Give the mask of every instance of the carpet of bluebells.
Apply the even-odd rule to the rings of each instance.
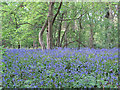
[[[117,48],[109,49],[96,49],[82,48],[78,50],[77,49],[63,48],[65,49],[59,48],[51,50],[46,50],[42,51],[41,49],[14,49],[7,49],[7,50],[3,56],[3,70],[2,75],[3,83],[3,87],[8,88],[13,88],[17,87],[26,88],[50,88],[52,87],[59,88],[63,87],[68,88],[84,88],[88,87],[89,88],[96,87],[101,88],[105,87],[109,88],[117,88],[118,84],[118,50]]]

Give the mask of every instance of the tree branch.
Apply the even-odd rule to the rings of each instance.
[[[85,45],[80,41],[78,40],[74,40],[74,41],[72,41],[64,45],[63,44],[63,48],[67,45],[71,44],[69,43],[74,43],[75,41],[83,45],[85,47],[87,46]]]
[[[62,19],[63,20],[61,21],[67,21],[79,19],[86,13],[88,12],[86,11],[85,13],[81,14],[78,18],[68,19]],[[56,19],[58,20],[62,20],[61,19],[60,19]]]
[[[53,25],[56,18],[59,13],[60,10],[62,5],[62,2],[61,2],[58,8],[58,10],[53,19],[52,24]]]
[[[76,41],[81,44],[85,47],[88,47],[81,42],[82,41],[77,40]]]
[[[24,23],[16,24],[19,25],[28,24],[34,26],[30,23],[26,22]]]
[[[72,41],[68,43],[64,45],[63,44],[63,48],[71,43],[74,43],[76,41]]]

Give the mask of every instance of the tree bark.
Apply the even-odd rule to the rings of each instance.
[[[36,41],[34,39],[33,44],[33,48],[34,50],[35,46]]]
[[[42,29],[39,33],[39,42],[41,46],[42,51],[43,50],[46,49],[45,45],[43,41],[43,34],[45,30],[46,26],[47,28],[48,23],[48,19],[47,19],[43,27],[42,28]]]
[[[94,47],[93,40],[94,42],[93,33],[93,27],[92,29],[93,25],[91,23],[90,25],[90,39],[89,37],[90,41],[89,39],[90,43],[90,48],[94,48]]]
[[[65,37],[66,49],[67,47],[67,32],[65,32]],[[67,21],[66,24],[66,29],[68,29],[67,26]]]
[[[62,45],[64,38],[65,34],[67,31],[70,24],[70,22],[69,22],[66,27],[66,29],[63,35],[61,40],[60,47],[62,47]]]
[[[79,40],[78,38],[79,42],[81,38],[80,39],[81,33],[82,28],[83,30],[82,25],[82,14],[81,17],[79,20],[79,24],[80,30],[78,31],[79,33]],[[78,43],[78,51],[80,48],[80,43]]]
[[[50,2],[49,6],[48,17],[48,26],[47,39],[47,49],[52,49],[52,36],[53,32],[51,31],[53,31],[52,28],[53,25],[52,24],[53,16],[53,12],[54,2]]]
[[[118,48],[120,48],[120,1],[118,2]],[[120,65],[120,61],[119,61],[119,65]],[[120,49],[117,49],[120,50]],[[120,52],[120,51],[117,51]],[[120,77],[119,80],[120,80]],[[120,67],[120,66],[119,67]]]
[[[89,27],[90,25],[90,33],[89,42],[89,46],[90,48],[94,48],[93,40],[94,42],[93,33],[93,21],[89,14],[88,12],[88,14],[89,18],[91,22],[90,21]]]
[[[60,41],[61,31],[62,21],[64,14],[63,12],[62,14],[61,21],[60,21],[58,33],[58,37],[57,46],[60,47]]]
[[[113,23],[112,19],[113,21],[113,17],[111,7],[109,6],[108,10],[107,8],[108,11],[105,17],[108,18],[109,22],[107,23],[109,23],[107,27],[106,25],[106,29],[107,31],[106,35],[107,41],[106,39],[107,47],[107,48],[111,48],[111,40],[110,35],[111,37],[111,31],[112,27],[113,26],[109,25]]]
[[[65,39],[66,49],[67,47],[67,30],[66,30],[65,35]],[[65,29],[66,29],[68,29],[67,24],[67,20],[65,23]],[[67,15],[67,11],[65,16],[66,18]]]
[[[43,27],[42,28],[42,29],[39,33],[39,42],[41,46],[42,50],[46,49],[45,45],[43,41],[43,34],[45,30],[45,28],[46,28],[48,24],[48,20],[49,18],[49,22],[52,23],[52,25],[50,24],[51,27],[53,25],[56,18],[58,14],[62,4],[62,2],[61,2],[57,12],[54,17],[52,21],[51,19],[51,22],[50,22],[50,18],[48,16],[48,18],[45,23]],[[54,5],[54,3],[53,1],[51,6],[51,2],[49,6],[50,7]],[[50,32],[48,34],[48,28],[47,31],[47,39],[48,39],[49,34]],[[47,43],[50,43],[48,42],[50,40],[48,40],[47,41]],[[48,15],[49,16],[49,12]],[[51,9],[52,9],[52,8],[51,7]],[[50,9],[50,11],[51,11],[51,10]],[[48,47],[47,46],[47,48],[48,48]]]
[[[107,30],[109,30],[108,34],[108,38],[109,48],[113,47],[111,46],[112,40],[111,42],[111,37],[112,25],[109,25],[109,29]],[[111,7],[109,5],[109,12],[110,14],[109,19],[109,23],[112,24],[113,23],[113,19],[114,17],[113,16]]]

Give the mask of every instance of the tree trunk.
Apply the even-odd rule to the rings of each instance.
[[[66,27],[66,29],[63,35],[61,40],[60,47],[62,47],[62,44],[64,39],[65,33],[66,33],[68,29],[67,28],[69,27],[70,23],[71,22],[69,22]]]
[[[109,22],[107,23],[109,23],[107,27],[106,25],[106,29],[108,32],[106,34],[106,38],[107,38],[106,42],[107,44],[107,48],[111,48],[111,36],[110,38],[111,34],[111,31],[112,27],[113,26],[109,25],[113,23],[113,19],[112,10],[110,6],[109,5],[108,11],[105,17],[109,19]]]
[[[33,50],[35,47],[35,39],[33,42]]]
[[[81,18],[79,20],[79,24],[80,30],[78,31],[79,35],[79,39],[77,40],[81,41],[81,37],[80,39],[81,35],[80,36],[81,32],[82,28],[83,30],[82,25],[82,15]],[[78,51],[80,48],[80,43],[78,41]]]
[[[52,31],[52,28],[53,24],[52,26],[53,14],[53,10],[54,2],[50,2],[49,6],[48,17],[48,26],[47,39],[47,49],[52,49],[52,33],[53,35]]]
[[[93,33],[93,27],[92,29],[93,25],[91,23],[90,26],[90,48],[94,48],[94,47],[93,40],[94,42]]]
[[[18,40],[18,49],[20,49],[20,42]]]
[[[54,30],[53,32],[53,36],[52,40],[53,38],[52,42],[53,40],[52,45],[53,43],[52,47],[54,48],[56,46],[56,42],[57,38],[56,40],[56,34],[57,30],[56,29],[52,29]],[[55,27],[56,28],[59,26]]]
[[[120,48],[120,1],[118,2],[118,48]],[[120,81],[120,78],[119,78]],[[118,49],[119,50],[119,49]],[[120,51],[119,52],[120,52]],[[119,62],[120,63],[120,62]]]
[[[112,29],[112,24],[111,26],[110,24],[108,31],[109,29],[108,36],[109,48],[113,47],[112,46],[111,43],[112,45],[111,36],[111,32],[113,28]],[[113,16],[111,7],[110,6],[109,13],[110,13],[109,22],[111,24],[114,22],[113,19],[114,17]]]
[[[61,19],[60,17],[61,20],[59,25],[58,36],[57,46],[60,47],[60,39],[61,33],[62,21],[64,14],[63,12]]]
[[[51,26],[55,23],[54,22],[58,14],[62,4],[62,2],[61,2],[57,12],[54,17],[53,20],[50,22],[51,19],[48,17],[46,18],[48,18],[46,21],[43,27],[42,28],[42,29],[39,33],[39,42],[41,46],[42,50],[46,49],[45,45],[43,41],[43,34],[45,30],[45,28],[46,28],[48,24],[48,20],[49,18],[49,26]],[[48,37],[50,32],[48,34],[48,28],[47,31],[47,40],[48,38],[47,42],[47,46],[49,42],[48,43],[49,39]],[[52,10],[51,6],[53,6],[54,4],[54,2],[52,2],[51,1],[49,6]],[[50,23],[52,22],[52,25]],[[49,12],[48,15],[49,17]],[[52,5],[50,4],[52,3]],[[51,10],[50,9],[50,11],[51,11]],[[49,27],[49,28],[50,28],[51,27]]]
[[[20,48],[22,48],[21,41],[20,42]]]
[[[65,34],[65,39],[66,47],[67,49],[67,31]]]
[[[47,19],[43,27],[42,28],[42,29],[39,33],[39,42],[41,46],[42,51],[43,50],[46,49],[45,45],[43,41],[43,34],[45,30],[45,28],[46,28],[48,24],[48,20]]]
[[[15,22],[16,28],[17,31],[18,27],[19,29],[17,19],[14,13]],[[19,50],[20,48],[20,41],[18,41],[18,45],[17,46]]]
[[[67,47],[67,30],[66,30],[65,35],[65,39],[66,49]],[[66,29],[68,29],[67,24],[67,20],[65,23],[65,29]],[[67,17],[67,13],[66,11],[66,15]]]

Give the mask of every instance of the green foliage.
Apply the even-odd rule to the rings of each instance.
[[[76,39],[80,41],[84,44],[89,47],[90,39],[90,30],[93,29],[93,35],[94,39],[93,44],[95,44],[97,49],[98,48],[111,48],[115,47],[118,43],[118,37],[116,37],[118,34],[118,30],[117,32],[118,27],[117,22],[117,14],[116,10],[117,4],[116,6],[114,2],[108,3],[95,3],[97,2],[91,3],[92,2],[87,3],[77,2],[79,3],[67,2],[63,2],[62,6],[53,26],[53,33],[54,37],[53,38],[55,43],[57,43],[60,20],[59,20],[63,13],[64,13],[63,18],[61,32],[61,38],[65,30],[65,23],[69,24],[68,30],[67,33],[67,42],[70,42],[76,40]],[[34,40],[38,44],[39,44],[38,39],[38,34],[44,24],[48,14],[49,3],[41,2],[5,2],[7,3],[1,2],[2,7],[1,10],[1,17],[3,17],[2,22],[2,37],[3,45],[5,45],[5,47],[9,47],[16,48],[19,42],[20,43],[21,41],[21,46],[24,47],[32,47],[33,43]],[[113,12],[114,18],[111,22],[111,20],[107,18],[104,18],[107,12],[106,7],[110,7],[114,13]],[[57,13],[58,7],[60,3],[55,3],[54,5],[54,9],[53,11],[54,15]],[[70,47],[78,47],[78,42],[74,42],[67,46]],[[47,36],[46,38],[46,31],[45,31],[43,36],[43,40],[46,41]],[[80,28],[80,24],[81,22],[82,29]],[[90,27],[90,24],[92,24],[92,27]],[[45,41],[45,45],[47,45],[47,44]],[[65,39],[64,42],[62,43],[65,43]]]

